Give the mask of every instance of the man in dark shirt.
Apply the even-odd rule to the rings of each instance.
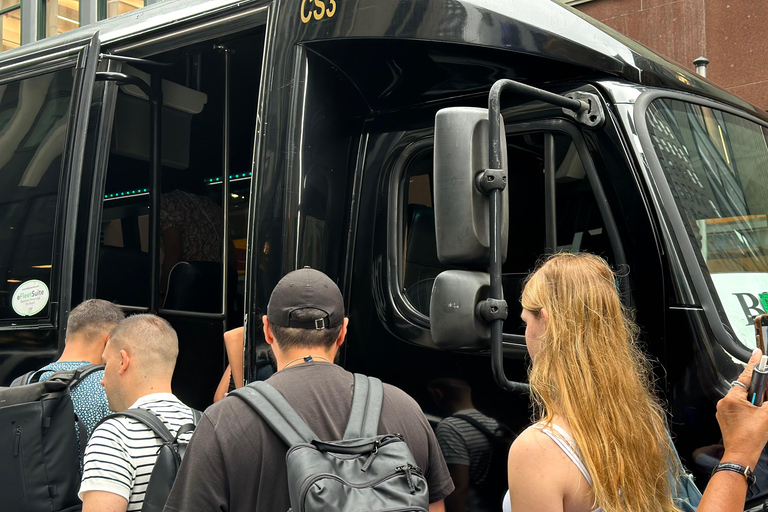
[[[353,374],[332,363],[346,336],[348,321],[344,316],[343,299],[336,284],[319,271],[306,268],[287,274],[277,285],[271,296],[267,314],[263,318],[265,339],[272,347],[279,371],[267,381],[281,393],[321,440],[335,440],[343,437],[351,407],[354,379]],[[285,458],[287,447],[265,422],[239,398],[229,396],[212,406],[205,412],[188,449],[164,511],[281,511],[290,508]],[[416,402],[401,390],[386,384],[378,433],[401,433],[429,484],[430,512],[444,511],[443,499],[453,491],[453,485],[434,433]]]

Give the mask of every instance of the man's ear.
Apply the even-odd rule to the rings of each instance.
[[[270,345],[272,345],[276,342],[273,334],[271,330],[269,321],[266,315],[262,316],[263,326],[263,330],[266,342]]]
[[[341,329],[337,338],[334,345],[338,348],[344,343],[347,332],[348,327],[349,319],[345,317],[343,321]]]
[[[120,366],[118,370],[118,374],[122,374],[127,370],[131,363],[131,358],[129,354],[124,349],[119,352],[121,361]]]

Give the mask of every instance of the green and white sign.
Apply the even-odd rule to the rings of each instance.
[[[711,277],[723,307],[733,330],[744,345],[751,349],[756,346],[754,324],[754,317],[766,312],[766,306],[763,301],[768,291],[768,273],[749,272],[747,273],[713,273]]]
[[[39,280],[30,280],[23,283],[13,292],[12,303],[13,310],[20,316],[31,316],[36,314],[43,310],[49,301],[50,295],[49,290],[46,284]]]

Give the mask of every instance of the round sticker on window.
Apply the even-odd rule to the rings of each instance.
[[[47,304],[49,299],[49,290],[46,284],[39,280],[30,280],[23,283],[13,292],[12,307],[17,314],[23,316],[31,316],[36,314],[43,310]]]

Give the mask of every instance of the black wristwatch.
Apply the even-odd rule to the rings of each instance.
[[[727,462],[718,464],[713,470],[712,475],[720,471],[732,471],[740,474],[744,476],[749,486],[753,485],[757,479],[749,466],[745,466],[735,463]]]

